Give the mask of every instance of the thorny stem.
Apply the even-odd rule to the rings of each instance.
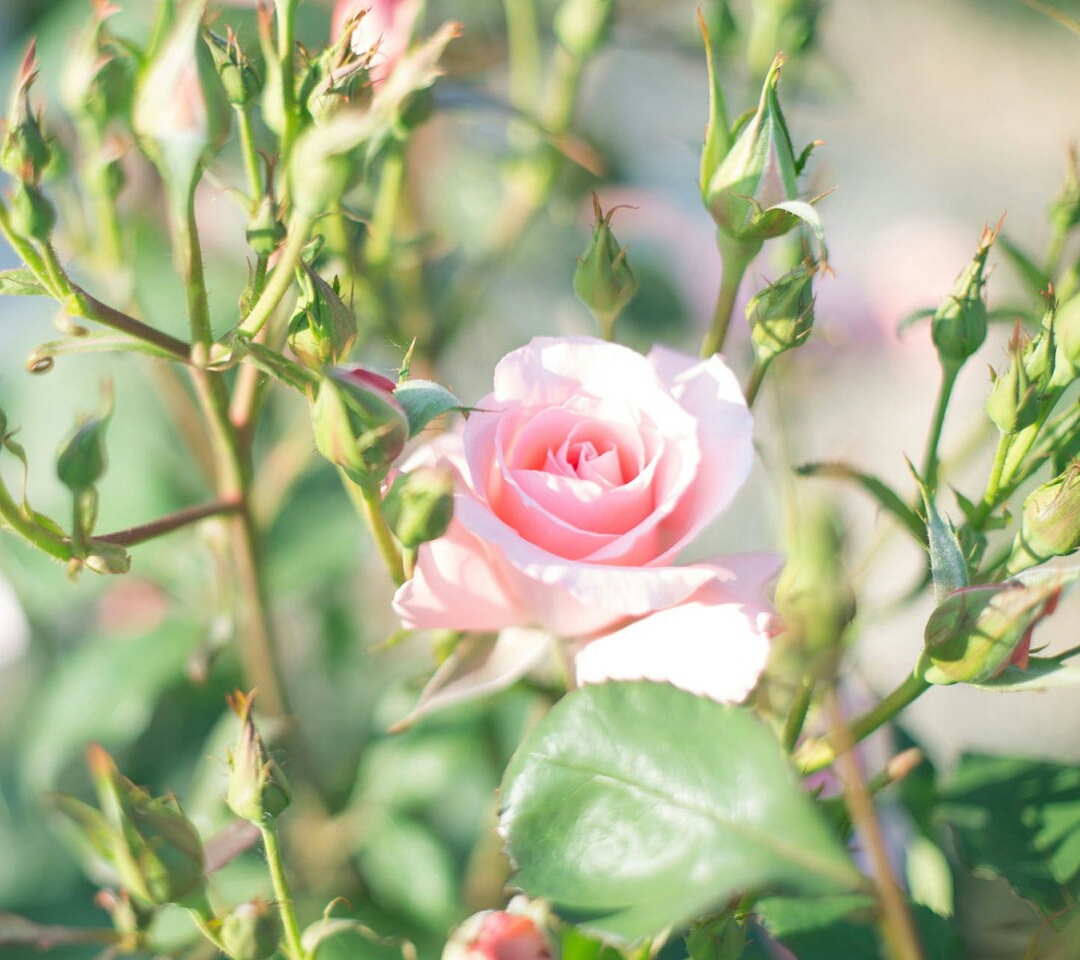
[[[256,303],[237,329],[241,335],[253,337],[262,329],[292,285],[294,271],[299,263],[310,225],[308,218],[294,216],[277,263]]]
[[[280,143],[280,153],[282,169],[287,170],[292,147],[297,133],[298,118],[295,100],[295,78],[294,59],[296,10],[299,0],[276,0],[277,17],[278,55],[282,87],[283,128]]]
[[[259,825],[272,881],[277,907],[281,915],[285,936],[285,950],[290,960],[305,960],[306,955],[302,945],[300,931],[279,845],[276,824],[271,820]]]
[[[366,259],[369,265],[375,268],[383,268],[389,262],[393,246],[393,230],[404,179],[405,168],[404,153],[400,148],[391,148],[383,163],[378,191],[369,229],[369,236],[366,248]]]

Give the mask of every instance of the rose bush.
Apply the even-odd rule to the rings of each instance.
[[[578,682],[643,678],[661,680],[722,700],[741,700],[750,691],[766,661],[772,617],[761,597],[763,584],[776,573],[777,560],[769,556],[729,557],[720,562],[674,565],[674,557],[727,506],[747,477],[752,461],[752,419],[735,377],[719,357],[701,360],[656,346],[646,358],[627,348],[589,338],[541,338],[506,356],[496,367],[493,392],[478,402],[461,432],[438,438],[418,458],[448,462],[456,473],[455,519],[444,537],[420,548],[414,577],[397,592],[394,606],[406,627],[496,631],[509,627],[538,627],[570,640]]]

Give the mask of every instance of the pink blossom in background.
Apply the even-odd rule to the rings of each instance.
[[[359,57],[374,49],[370,72],[371,80],[378,82],[387,76],[395,63],[407,50],[410,42],[413,25],[419,13],[420,0],[339,0],[332,14],[331,29],[331,40],[335,41],[342,33],[351,18],[363,12],[363,16],[352,34],[351,48]]]
[[[539,627],[576,642],[572,645],[581,682],[646,677],[723,700],[744,699],[764,666],[772,620],[760,592],[779,567],[775,557],[744,557],[677,566],[674,557],[728,505],[746,478],[753,460],[752,420],[735,377],[719,356],[704,361],[658,346],[646,358],[627,348],[589,338],[539,338],[504,358],[496,367],[494,391],[477,403],[462,432],[438,438],[417,459],[446,461],[456,472],[455,520],[444,537],[420,548],[415,576],[396,593],[395,608],[407,627],[494,631],[509,627]]]

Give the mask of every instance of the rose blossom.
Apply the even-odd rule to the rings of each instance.
[[[760,591],[777,567],[774,557],[729,557],[720,562],[673,566],[675,555],[730,503],[752,467],[752,420],[736,378],[718,356],[703,361],[657,346],[645,358],[630,349],[590,338],[539,338],[504,358],[496,367],[493,392],[478,402],[461,433],[439,437],[419,458],[446,461],[456,470],[455,518],[445,536],[420,548],[415,576],[396,593],[395,607],[406,627],[490,631],[511,627],[538,627],[571,640],[579,682],[643,678],[663,681],[722,700],[742,700],[755,683],[767,657],[770,616]]]

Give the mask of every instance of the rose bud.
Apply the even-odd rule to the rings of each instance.
[[[986,228],[982,234],[976,254],[954,283],[953,287],[934,315],[931,325],[931,335],[943,367],[949,369],[958,369],[984,342],[987,330],[987,310],[983,294],[985,264],[989,250],[998,235],[995,229]]]
[[[357,337],[357,327],[354,312],[341,300],[339,279],[335,277],[332,286],[304,264],[302,291],[288,329],[288,343],[293,352],[309,369],[320,370],[327,364],[338,363],[346,357]]]
[[[595,318],[605,339],[612,340],[615,321],[636,294],[638,287],[637,280],[626,258],[626,249],[620,247],[610,228],[613,209],[604,216],[597,196],[593,193],[593,204],[596,220],[589,243],[582,257],[578,258],[573,280],[574,293]]]
[[[265,960],[275,953],[280,943],[283,931],[281,919],[275,907],[263,900],[254,900],[236,905],[222,920],[220,935],[226,953],[234,960]]]
[[[20,68],[5,124],[6,129],[0,147],[0,168],[18,181],[37,184],[51,157],[51,150],[45,135],[40,114],[35,115],[30,103],[29,91],[37,75],[35,56],[36,43],[32,40],[25,54]]]
[[[362,369],[332,368],[324,372],[312,411],[316,447],[322,455],[342,468],[353,481],[365,487],[381,482],[409,439],[409,423],[404,410],[393,395],[395,384],[386,378]]]
[[[817,265],[804,263],[767,286],[753,297],[746,306],[746,315],[750,328],[754,352],[759,364],[768,364],[779,354],[802,344],[809,337],[814,321],[814,302],[812,281]]]
[[[229,704],[241,721],[241,731],[234,752],[229,759],[230,771],[226,795],[226,803],[236,815],[257,825],[276,818],[291,804],[291,792],[287,779],[277,763],[269,755],[253,722],[251,714],[253,698],[238,691],[229,698]]]
[[[286,235],[286,228],[277,215],[276,203],[270,194],[263,194],[254,212],[249,220],[246,230],[246,239],[253,252],[262,257],[268,258],[277,248]]]
[[[755,243],[787,233],[799,220],[795,215],[783,209],[776,209],[777,204],[798,199],[797,178],[799,168],[777,96],[777,86],[784,57],[778,54],[766,78],[757,110],[734,143],[711,172],[703,162],[702,190],[704,203],[722,233],[741,243]]]
[[[112,388],[108,383],[104,389],[104,402],[102,410],[91,416],[82,418],[71,435],[66,439],[57,456],[57,474],[59,479],[73,494],[78,495],[92,488],[104,473],[106,466],[105,435],[112,411]]]
[[[1042,400],[1029,378],[1025,356],[1027,352],[1021,339],[1021,330],[1019,324],[1010,342],[1010,362],[1005,372],[999,375],[991,369],[992,385],[986,407],[988,415],[1002,434],[1011,435],[1031,425],[1038,417]]]
[[[52,204],[32,182],[16,180],[11,209],[11,219],[15,232],[22,237],[32,238],[43,242],[48,240],[56,223],[56,211]]]
[[[407,548],[413,548],[442,536],[448,528],[453,516],[454,481],[452,471],[445,465],[435,466],[422,466],[398,475],[384,497],[382,505],[384,516],[398,540]]]
[[[1050,223],[1057,232],[1064,234],[1080,223],[1080,173],[1078,173],[1078,160],[1076,144],[1069,144],[1066,173],[1060,193],[1052,202],[1048,211]]]
[[[1053,575],[1043,578],[962,588],[953,592],[932,613],[924,633],[923,675],[929,683],[950,684],[959,682],[978,683],[992,679],[1012,663],[1026,668],[1032,632],[1039,621],[1053,613],[1063,588],[1062,578]]]
[[[120,9],[107,2],[94,4],[93,20],[77,39],[65,58],[60,87],[61,101],[72,117],[90,119],[100,130],[111,118],[122,118],[128,115],[131,103],[136,71],[133,55],[104,28],[105,20]]]
[[[333,14],[331,36],[335,39],[343,35],[348,26],[353,23],[349,41],[353,53],[368,65],[369,77],[377,84],[388,76],[396,63],[408,49],[414,26],[420,11],[420,4],[415,0],[339,0]]]
[[[613,0],[564,0],[555,15],[553,26],[556,36],[561,44],[576,57],[583,60],[593,55],[605,40],[614,10]]]
[[[556,951],[545,931],[546,913],[535,904],[530,904],[522,897],[516,897],[507,911],[489,910],[480,912],[467,919],[457,928],[445,946],[442,955],[442,960],[552,960]]]
[[[201,158],[207,149],[222,142],[227,134],[230,114],[212,56],[200,36],[202,4],[188,5],[145,69],[133,103],[132,127],[143,149],[159,168],[170,186],[184,202]]]
[[[207,45],[210,51],[227,100],[232,105],[243,108],[250,106],[261,93],[262,80],[240,47],[235,33],[230,28],[226,37],[222,38],[211,31],[207,32]]]
[[[1074,463],[1067,471],[1029,493],[1023,504],[1021,526],[1006,568],[1008,573],[1012,574],[1056,556],[1066,556],[1080,548],[1080,464]]]
[[[1067,364],[1061,372],[1065,378],[1063,383],[1058,384],[1059,376],[1057,357],[1057,342],[1056,322],[1057,302],[1052,287],[1043,293],[1045,307],[1039,331],[1024,351],[1023,362],[1026,375],[1043,399],[1054,393],[1059,386],[1067,386],[1074,374]]]
[[[88,751],[89,763],[104,820],[110,827],[108,855],[117,868],[122,884],[133,896],[147,903],[159,905],[181,902],[204,888],[204,857],[201,839],[194,825],[184,816],[174,798],[168,797],[155,798],[120,775],[111,757],[98,745],[92,744]]]
[[[1053,324],[1056,352],[1055,385],[1065,387],[1075,379],[1080,371],[1080,295],[1075,295],[1058,305]]]

